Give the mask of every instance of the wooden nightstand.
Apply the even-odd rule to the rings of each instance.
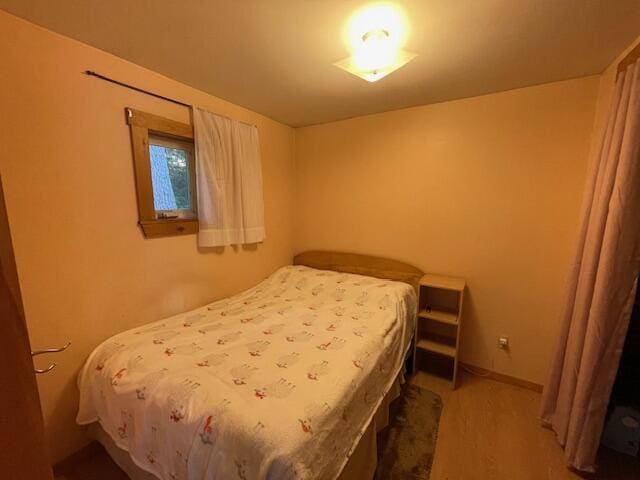
[[[417,353],[427,357],[424,366],[428,371],[451,379],[453,389],[457,388],[456,383],[458,363],[458,350],[460,338],[461,317],[466,281],[461,278],[430,274],[425,274],[420,281],[416,338],[414,357],[414,372]]]

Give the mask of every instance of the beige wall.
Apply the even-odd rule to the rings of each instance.
[[[51,374],[38,378],[47,430],[54,462],[74,451],[85,441],[74,421],[77,405],[76,375],[85,358],[98,343],[117,332],[191,308],[251,286],[278,267],[292,260],[291,206],[292,202],[294,130],[100,51],[0,12],[0,100],[2,120],[0,131],[0,163],[27,320],[33,348],[42,348],[74,342],[68,353],[40,360],[39,365],[53,359],[60,364]],[[138,227],[130,138],[123,110],[127,106],[185,122],[189,120],[187,109],[109,84],[81,74],[84,69],[92,69],[135,84],[258,125],[263,159],[267,240],[256,248],[198,251],[194,235],[145,241]]]
[[[295,250],[332,249],[387,256],[412,263],[427,271],[466,277],[469,287],[463,319],[462,361],[543,384],[556,334],[556,326],[564,280],[576,232],[579,207],[585,176],[599,77],[595,76],[490,95],[367,116],[296,130]],[[502,334],[510,335],[511,349],[508,353],[497,349],[497,337]]]

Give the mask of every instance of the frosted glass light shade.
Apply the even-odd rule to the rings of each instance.
[[[389,74],[405,65],[418,55],[404,50],[396,50],[392,55],[386,56],[378,61],[372,58],[362,58],[358,53],[334,63],[338,67],[369,82],[374,82],[383,78]]]

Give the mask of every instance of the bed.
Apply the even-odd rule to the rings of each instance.
[[[422,272],[415,267],[388,259],[333,252],[307,252],[296,256],[293,266],[282,267],[252,289],[185,313],[118,334],[97,347],[88,359],[79,377],[80,397],[78,423],[91,426],[92,435],[103,444],[114,459],[133,479],[191,479],[195,478],[248,479],[324,479],[371,478],[375,469],[375,432],[385,425],[389,402],[398,395],[404,362],[412,347],[416,306],[415,288]]]

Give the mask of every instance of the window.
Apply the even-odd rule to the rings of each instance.
[[[149,150],[154,206],[156,218],[196,218],[195,203],[192,193],[195,189],[195,173],[192,168],[193,150],[193,144],[191,144],[154,135],[149,136]]]
[[[194,233],[198,231],[196,190],[195,183],[195,159],[193,137],[193,130],[191,125],[180,123],[150,114],[126,108],[128,125],[130,125],[135,169],[139,216],[139,223],[146,237],[150,238]]]

